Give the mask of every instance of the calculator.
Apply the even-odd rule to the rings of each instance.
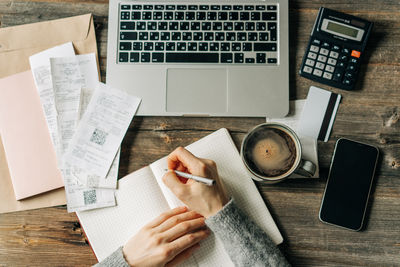
[[[308,45],[299,71],[300,75],[309,79],[334,87],[347,90],[354,89],[359,72],[360,66],[360,62],[363,57],[367,41],[373,27],[373,23],[360,18],[322,7],[321,7],[313,27]]]

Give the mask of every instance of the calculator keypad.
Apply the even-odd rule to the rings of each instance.
[[[346,47],[341,47],[337,45],[317,39],[313,39],[307,52],[303,67],[302,72],[330,81],[347,86],[353,86],[359,66],[359,59],[361,55],[361,52],[355,50],[351,50]]]

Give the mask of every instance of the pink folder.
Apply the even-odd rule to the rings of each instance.
[[[18,200],[22,199],[58,188],[63,187],[63,182],[60,170],[58,169],[55,151],[53,147],[38,93],[35,87],[31,71],[27,71],[0,79],[0,132],[4,148],[16,199]]]

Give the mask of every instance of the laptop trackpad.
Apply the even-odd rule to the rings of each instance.
[[[227,69],[168,69],[167,71],[166,112],[177,112],[187,114],[202,114],[223,113],[227,111]]]

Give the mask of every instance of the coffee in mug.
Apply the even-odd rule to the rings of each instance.
[[[249,132],[242,142],[241,154],[243,162],[248,170],[252,175],[253,179],[258,181],[277,182],[286,178],[295,171],[303,175],[312,176],[315,172],[315,165],[308,161],[301,160],[301,144],[296,134],[288,127],[279,123],[266,123],[256,127]]]

